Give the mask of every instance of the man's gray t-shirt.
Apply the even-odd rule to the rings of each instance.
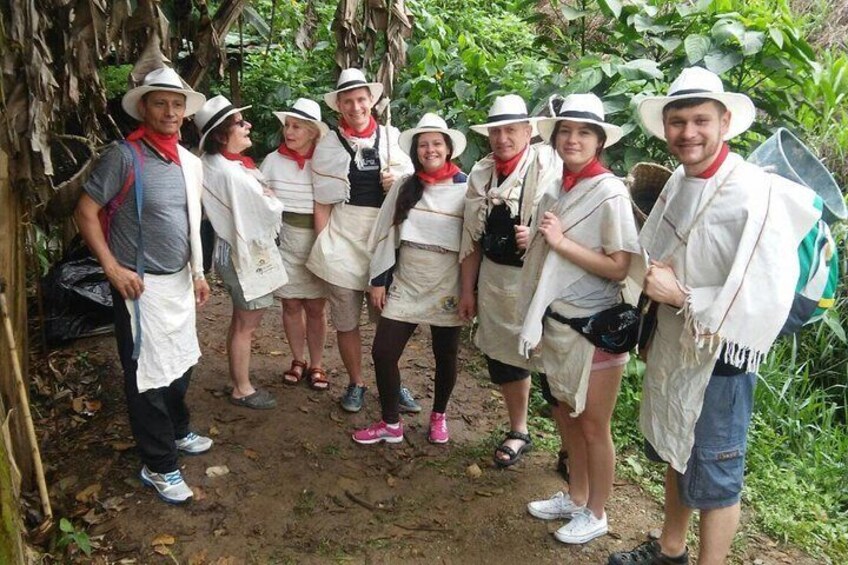
[[[144,143],[140,141],[142,152],[143,208],[142,213],[145,271],[160,274],[176,272],[185,267],[190,258],[189,227],[185,181],[180,166],[159,156]],[[88,195],[103,207],[120,192],[133,166],[131,149],[124,144],[117,144],[107,150],[99,160],[83,188]],[[138,235],[139,231],[136,208],[135,187],[133,186],[112,218],[109,240],[110,250],[122,266],[135,270]]]

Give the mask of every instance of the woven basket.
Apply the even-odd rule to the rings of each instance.
[[[670,169],[655,163],[639,162],[629,172],[625,180],[631,195],[634,213],[640,226],[644,223],[665,185],[672,173]]]

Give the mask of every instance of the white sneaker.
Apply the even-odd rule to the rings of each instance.
[[[213,444],[213,440],[207,437],[201,436],[193,432],[190,432],[183,438],[176,440],[176,448],[180,451],[193,455],[203,453],[209,450]]]
[[[527,508],[528,512],[533,516],[545,520],[550,520],[570,518],[577,512],[585,507],[576,505],[570,498],[568,494],[561,491],[555,494],[550,498],[545,500],[535,501],[528,503]]]
[[[161,474],[152,472],[144,465],[140,473],[140,479],[146,485],[155,488],[160,498],[169,503],[174,504],[181,504],[190,500],[193,496],[193,492],[183,479],[179,470]]]
[[[560,528],[554,533],[554,537],[560,542],[568,544],[582,544],[608,533],[608,524],[605,512],[601,518],[596,518],[590,509],[584,507],[575,512],[570,522]]]

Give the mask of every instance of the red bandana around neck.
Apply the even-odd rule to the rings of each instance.
[[[221,155],[227,159],[232,161],[236,161],[241,162],[246,168],[253,169],[257,169],[256,165],[254,161],[251,157],[242,154],[236,153],[232,153],[222,150]]]
[[[446,179],[455,177],[454,176],[461,171],[456,165],[449,161],[446,161],[444,165],[435,171],[428,173],[422,170],[415,173],[422,182],[429,185],[436,184]]]
[[[581,180],[593,177],[602,174],[611,172],[602,165],[599,159],[595,157],[578,172],[571,172],[563,163],[563,171],[562,188],[566,193],[570,190]]]
[[[526,146],[522,151],[512,158],[506,161],[502,161],[496,157],[494,158],[496,170],[499,177],[507,177],[513,172],[520,162],[522,157],[527,150]]]
[[[348,124],[344,118],[341,118],[339,124],[340,128],[345,136],[351,138],[367,138],[374,134],[378,126],[377,122],[373,116],[370,116],[370,120],[369,123],[364,130],[356,131]]]
[[[299,169],[303,169],[307,161],[313,157],[314,149],[314,144],[310,149],[306,155],[302,155],[288,148],[283,141],[278,148],[278,152],[282,155],[296,162]]]
[[[724,162],[729,153],[729,147],[727,143],[723,143],[722,147],[717,157],[709,167],[695,177],[702,179],[708,179],[715,175],[718,170]]]
[[[160,154],[178,165],[181,165],[178,150],[179,134],[164,135],[151,130],[147,125],[142,123],[138,128],[129,134],[126,138],[129,141],[137,141],[143,139],[150,145]]]

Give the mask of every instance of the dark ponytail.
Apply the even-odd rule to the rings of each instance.
[[[417,174],[413,174],[405,180],[399,188],[399,192],[393,221],[393,225],[400,225],[403,221],[407,219],[409,212],[417,203],[421,199],[424,189],[424,184]],[[417,154],[417,144],[420,133],[413,136],[410,147],[410,157],[416,173],[423,169]],[[453,149],[452,141],[448,135],[442,133],[448,148],[448,152],[446,158],[446,162],[450,162],[452,157]]]

